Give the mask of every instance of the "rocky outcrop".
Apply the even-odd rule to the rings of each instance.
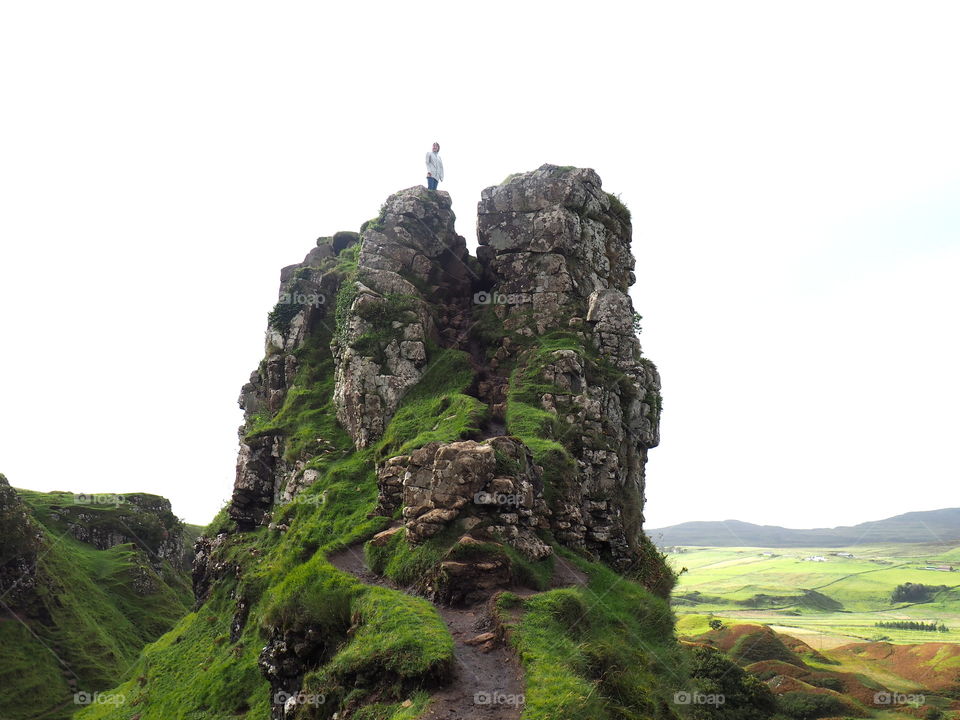
[[[450,320],[467,302],[470,287],[468,257],[464,239],[455,232],[449,194],[426,191],[419,187],[400,191],[387,199],[378,218],[362,231],[355,293],[333,347],[336,364],[336,385],[334,396],[339,421],[350,434],[358,448],[366,447],[380,437],[406,392],[418,382],[427,363],[427,342],[457,342],[458,329]]]
[[[258,664],[263,675],[269,681],[271,689],[271,720],[279,720],[295,717],[296,701],[306,672],[316,666],[326,649],[325,639],[320,631],[314,627],[283,630],[274,630],[271,638],[258,657]]]
[[[29,511],[4,475],[0,475],[0,549],[0,596],[7,605],[14,607],[24,607],[30,604],[36,587],[36,566],[38,554],[43,546],[43,531],[33,520]]]
[[[225,560],[221,555],[228,537],[228,533],[218,533],[215,537],[200,536],[196,541],[194,547],[194,559],[192,569],[192,587],[196,603],[194,607],[199,607],[207,598],[214,583],[229,574],[239,577],[240,571],[240,566]]]
[[[467,350],[476,376],[469,392],[488,406],[485,423],[470,439],[428,444],[404,455],[378,460],[379,514],[401,514],[409,543],[423,542],[457,522],[473,535],[505,542],[534,560],[551,552],[538,533],[549,532],[563,544],[601,556],[622,572],[632,569],[641,557],[646,453],[659,442],[660,380],[655,366],[643,357],[637,335],[639,320],[627,291],[635,279],[629,211],[604,189],[594,170],[545,166],[484,190],[478,208],[478,258],[471,258],[456,230],[449,195],[412,187],[389,196],[377,218],[365,224],[358,238],[341,233],[323,242],[299,264],[283,269],[280,302],[270,317],[266,358],[240,396],[246,417],[230,514],[242,531],[270,522],[271,509],[319,479],[309,464],[322,444],[291,454],[289,438],[279,427],[250,432],[257,419],[277,414],[302,368],[298,353],[311,337],[327,337],[334,366],[333,409],[357,450],[371,447],[380,439],[409,391],[424,379],[433,347]],[[544,416],[533,425],[510,418],[512,405],[523,404]],[[335,269],[338,254],[359,242],[357,262],[350,270]],[[533,432],[544,458],[541,468],[520,435]],[[285,297],[308,299],[306,305],[283,305]],[[484,502],[490,498],[511,498],[511,503]],[[544,334],[555,337],[549,346],[540,341]]]
[[[482,528],[484,532],[507,542],[535,561],[550,555],[553,550],[536,536],[535,529],[549,527],[549,510],[543,499],[542,469],[534,463],[529,449],[516,438],[500,436],[477,442],[471,440],[444,444],[431,443],[407,456],[390,458],[380,475],[399,476],[399,468],[403,469],[400,491],[400,502],[409,540],[416,543],[435,535],[459,518],[466,529]]]
[[[495,354],[500,358],[515,357],[516,364],[527,367],[530,378],[554,389],[541,394],[538,404],[569,427],[559,439],[576,461],[575,472],[558,484],[552,526],[558,539],[571,546],[589,549],[606,557],[619,569],[628,570],[639,558],[647,451],[659,443],[660,381],[654,365],[641,357],[635,314],[627,290],[635,280],[629,214],[618,200],[602,190],[600,179],[593,170],[544,166],[533,172],[513,176],[505,184],[485,189],[478,207],[478,255],[490,287],[485,296],[507,331],[531,337],[558,331],[573,333],[583,346],[556,350],[546,356],[537,348],[516,351],[507,343]]]
[[[505,319],[505,327],[530,336],[563,326],[568,318],[586,316],[589,297],[596,291],[613,290],[622,293],[636,280],[633,271],[635,261],[630,252],[631,228],[628,213],[618,210],[619,202],[601,190],[601,178],[592,170],[545,165],[535,171],[512,176],[505,184],[484,189],[478,208],[478,257],[492,283],[493,301],[498,293],[508,298],[507,302],[497,304],[498,314]]]
[[[236,476],[229,514],[242,531],[270,522],[268,516],[276,500],[286,491],[289,500],[295,480],[303,487],[304,458],[288,459],[280,430],[256,432],[257,419],[273,416],[281,409],[300,369],[298,354],[309,342],[319,339],[322,344],[328,344],[335,334],[337,296],[346,273],[336,264],[339,254],[357,244],[360,235],[350,232],[339,232],[330,237],[321,237],[302,262],[281,269],[278,302],[269,315],[265,343],[266,357],[241,390],[239,403],[244,413],[244,423],[239,430],[241,443],[236,466]],[[308,456],[320,452],[328,441],[317,437],[315,447],[307,451]]]
[[[236,466],[236,477],[229,512],[241,530],[247,530],[269,522],[269,512],[273,505],[275,494],[283,479],[289,472],[287,465],[283,460],[283,440],[279,435],[269,434],[246,440],[241,443]]]
[[[145,552],[153,568],[159,570],[165,560],[179,570],[189,571],[193,555],[188,551],[184,525],[174,514],[168,498],[144,493],[124,494],[79,494],[71,497],[74,502],[50,505],[50,520],[72,537],[99,550],[105,550],[118,545],[133,544]]]

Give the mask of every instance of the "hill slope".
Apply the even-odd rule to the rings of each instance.
[[[747,547],[779,548],[784,547],[832,547],[884,543],[934,543],[960,540],[960,507],[939,510],[912,512],[877,521],[867,522],[852,526],[812,529],[792,529],[775,526],[758,525],[734,520],[689,522],[662,528],[647,530],[660,546]]]
[[[681,713],[672,696],[691,683],[666,600],[674,578],[641,529],[646,452],[658,443],[660,396],[657,369],[641,355],[627,287],[633,281],[629,213],[590,170],[546,166],[484,191],[479,216],[480,251],[474,259],[454,230],[449,196],[415,187],[395,193],[360,231],[321,238],[302,263],[282,270],[279,302],[269,316],[266,355],[241,395],[245,417],[232,501],[199,541],[193,576],[198,607],[144,653],[116,690],[143,720],[216,717],[393,720],[436,717],[612,720],[675,719]],[[100,705],[82,711],[81,720],[130,718],[131,708]],[[503,660],[493,672],[483,655]]]
[[[68,718],[78,709],[75,699],[81,701],[115,684],[134,662],[143,646],[163,634],[188,610],[191,600],[183,546],[189,539],[164,498],[145,494],[94,496],[14,490],[0,474],[0,678],[0,717],[15,720],[47,713],[46,718]]]

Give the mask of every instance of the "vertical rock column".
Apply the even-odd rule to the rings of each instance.
[[[397,192],[387,199],[378,218],[363,229],[354,297],[346,313],[342,332],[335,338],[333,349],[336,362],[336,384],[334,396],[339,421],[347,429],[359,449],[367,446],[380,438],[406,392],[419,382],[427,363],[427,340],[451,345],[450,320],[456,307],[465,305],[471,288],[468,256],[464,239],[456,233],[449,194],[416,187]]]
[[[478,256],[490,287],[493,310],[502,321],[505,332],[535,338],[552,331],[566,331],[578,337],[589,352],[571,346],[539,357],[536,369],[540,380],[556,390],[540,397],[540,405],[570,426],[558,438],[574,458],[576,468],[572,478],[544,477],[545,484],[556,483],[558,494],[553,504],[552,526],[557,537],[568,545],[590,549],[611,561],[617,569],[627,570],[639,560],[642,540],[644,470],[648,450],[659,442],[660,381],[654,365],[643,357],[633,326],[634,312],[627,290],[636,279],[630,246],[632,230],[628,213],[617,199],[603,191],[600,178],[593,170],[545,165],[535,171],[512,176],[505,184],[484,189],[478,209]],[[515,360],[521,370],[531,362],[538,345],[534,340],[532,349],[520,351]]]

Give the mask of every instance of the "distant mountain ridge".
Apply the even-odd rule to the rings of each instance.
[[[960,508],[947,508],[938,510],[910,512],[881,520],[834,528],[792,529],[778,526],[760,525],[734,520],[688,522],[647,531],[648,535],[660,546],[753,547],[841,547],[859,544],[890,543],[930,543],[960,541]]]

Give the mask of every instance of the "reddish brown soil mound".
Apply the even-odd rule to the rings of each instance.
[[[896,645],[885,643],[857,643],[842,646],[831,651],[831,655],[841,660],[846,659],[873,662],[892,672],[917,684],[918,687],[933,692],[957,691],[960,687],[960,645],[948,643],[936,642],[911,645]]]

